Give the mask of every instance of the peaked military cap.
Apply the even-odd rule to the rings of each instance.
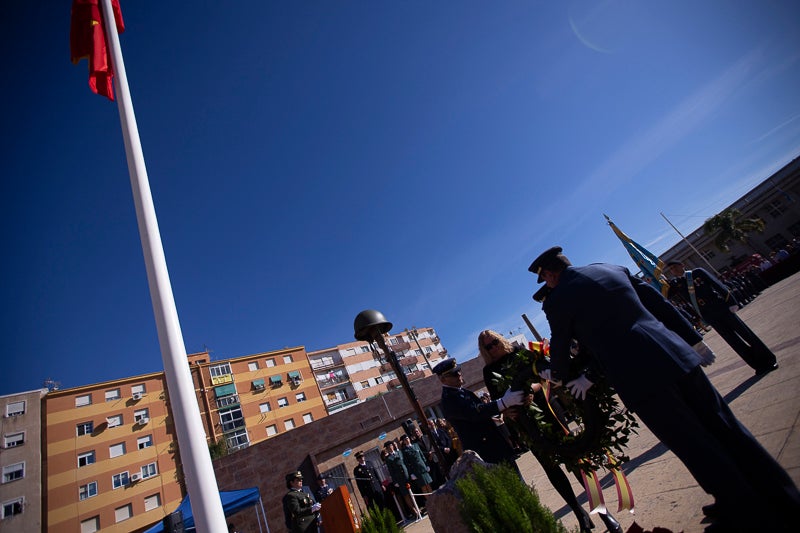
[[[285,478],[287,483],[296,479],[303,479],[303,474],[299,471],[295,471],[286,475]]]
[[[548,269],[553,266],[567,264],[569,263],[565,256],[561,253],[563,249],[559,246],[554,246],[540,254],[531,264],[528,269],[531,273],[538,274],[537,283],[542,283],[544,280],[541,275],[541,269]]]
[[[432,368],[432,372],[440,376],[449,373],[457,372],[461,370],[461,367],[457,363],[454,358],[449,358],[440,362]]]

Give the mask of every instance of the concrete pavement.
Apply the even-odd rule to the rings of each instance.
[[[796,274],[769,288],[739,312],[740,316],[776,354],[781,368],[761,378],[756,378],[753,372],[713,330],[705,335],[705,340],[717,356],[716,362],[705,371],[740,420],[789,473],[796,484],[800,485],[800,356],[800,274]],[[626,530],[635,522],[647,531],[660,526],[676,532],[695,533],[704,531],[702,507],[713,499],[701,489],[680,461],[659,442],[644,425],[640,425],[639,434],[632,437],[628,450],[631,460],[623,466],[635,497],[635,515],[625,511],[616,513],[617,505],[616,491],[611,476],[600,470],[606,504]],[[526,481],[535,487],[543,504],[550,508],[568,529],[578,528],[575,518],[549,483],[538,462],[528,452],[517,461]],[[430,533],[434,531],[426,518],[405,528],[407,533]],[[573,487],[581,502],[586,506],[586,497],[582,486],[573,477]],[[593,516],[597,532],[604,531],[602,522]],[[756,509],[742,501],[743,510],[758,513]]]

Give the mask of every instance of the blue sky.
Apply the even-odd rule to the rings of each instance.
[[[663,212],[681,231],[689,232],[800,153],[800,4],[793,1],[511,1],[237,2],[194,2],[190,10],[171,2],[121,1],[127,29],[121,42],[167,262],[187,352],[209,350],[217,360],[298,345],[312,351],[352,340],[354,318],[362,309],[379,308],[399,331],[409,326],[434,326],[451,354],[462,360],[474,357],[479,330],[519,331],[524,312],[547,334],[546,321],[531,296],[537,287],[526,267],[539,252],[558,243],[576,265],[601,261],[634,266],[602,217],[605,212],[630,236],[661,254],[679,238],[658,213]],[[75,67],[69,61],[69,1],[11,3],[1,24],[6,73],[0,86],[4,103],[2,226],[3,367],[0,395],[34,389],[49,377],[69,387],[162,370],[116,105],[88,91],[86,61]]]

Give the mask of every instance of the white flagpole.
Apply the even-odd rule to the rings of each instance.
[[[154,312],[172,413],[178,441],[187,490],[191,499],[192,511],[198,533],[209,533],[227,531],[225,517],[195,393],[168,273],[152,198],[114,17],[110,0],[102,0],[102,8],[108,44],[112,55],[116,92],[128,165],[151,297]]]

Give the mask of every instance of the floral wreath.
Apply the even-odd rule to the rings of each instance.
[[[521,442],[538,455],[548,457],[558,464],[563,464],[572,472],[591,472],[610,462],[618,464],[629,459],[623,451],[638,424],[632,414],[620,405],[611,386],[602,378],[597,380],[589,390],[584,400],[576,399],[566,387],[548,383],[542,384],[545,388],[544,399],[538,395],[533,403],[520,409],[515,416],[511,415],[504,418]],[[529,343],[530,349],[520,349],[503,357],[497,371],[493,372],[491,381],[495,390],[530,390],[533,383],[541,383],[538,371],[549,367],[549,344],[545,343]],[[570,362],[570,376],[580,375],[585,369],[578,359],[572,358]],[[619,455],[611,456],[616,451]]]

